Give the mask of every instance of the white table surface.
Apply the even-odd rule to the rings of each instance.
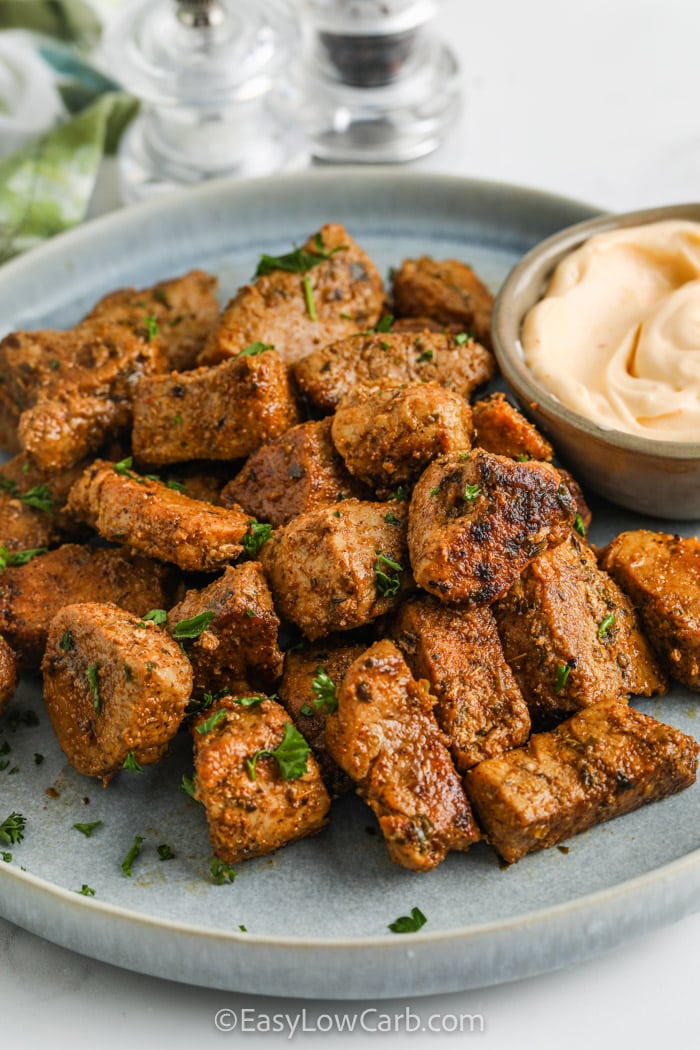
[[[693,0],[528,0],[490,0],[486,3],[446,0],[439,24],[461,57],[466,102],[460,123],[441,151],[417,165],[422,168],[531,185],[616,210],[700,199],[700,61],[700,6]],[[661,1045],[698,1046],[700,1013],[697,972],[700,915],[695,915],[594,961],[552,974],[481,991],[386,1003],[316,1003],[238,995],[185,987],[131,973],[78,956],[0,920],[0,1029],[3,1045],[19,1048],[71,1043],[73,1050],[152,1047],[197,1048],[249,1040],[260,1047],[287,1042],[286,1034],[218,1032],[213,1019],[219,1009],[249,1010],[247,1025],[262,1026],[262,1013],[296,1013],[306,1006],[308,1030],[319,1014],[375,1009],[394,1012],[408,1007],[426,1023],[431,1014],[482,1014],[484,1034],[438,1035],[439,1042],[486,1045],[493,1050],[516,1046],[573,1050],[591,1046],[643,1050]],[[358,1046],[380,1039],[380,1034],[357,1031],[353,1034],[295,1034],[293,1043],[322,1039],[331,1047],[352,1038]],[[91,210],[97,213],[115,205],[113,170],[106,169]],[[383,1039],[421,1048],[437,1037],[422,1031],[408,1037],[400,1031]],[[364,1024],[376,1024],[376,1015],[368,1014]]]

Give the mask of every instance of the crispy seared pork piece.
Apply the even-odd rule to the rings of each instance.
[[[300,516],[275,532],[262,548],[259,555],[277,607],[282,616],[299,627],[309,639],[315,640],[335,631],[347,630],[370,622],[393,608],[406,577],[406,509],[404,504],[371,503],[349,498],[333,508],[322,508]]]
[[[502,392],[496,392],[472,405],[474,427],[476,432],[474,443],[486,451],[515,459],[530,459],[550,462],[554,454],[554,449],[548,440],[510,403]]]
[[[15,554],[28,550],[47,549],[56,543],[59,535],[52,515],[45,510],[41,510],[36,506],[30,506],[23,502],[20,497],[6,490],[0,492],[0,547],[4,547],[6,551]],[[49,506],[48,501],[38,498],[42,506]],[[46,494],[41,492],[39,497]]]
[[[191,692],[192,670],[177,643],[156,626],[107,602],[91,602],[66,606],[52,619],[42,666],[46,706],[61,747],[73,767],[81,774],[101,778],[105,787],[127,760],[140,765],[155,763],[166,753],[168,743],[180,727]]]
[[[527,746],[485,761],[465,775],[465,785],[484,835],[507,862],[515,862],[530,852],[549,847],[595,825],[687,788],[695,781],[698,747],[693,738],[632,708],[621,701],[605,701],[582,710],[550,732],[534,735]]]
[[[5,569],[0,576],[0,631],[18,652],[22,667],[36,669],[41,661],[51,620],[66,603],[107,601],[137,615],[142,615],[150,609],[170,607],[177,582],[172,569],[143,557],[133,556],[125,549],[96,548],[67,544],[45,554],[37,556],[24,565]]]
[[[325,740],[325,725],[327,718],[337,707],[337,692],[350,665],[367,650],[365,645],[345,644],[336,640],[327,639],[320,643],[300,650],[288,651],[284,658],[284,672],[279,688],[280,700],[292,718],[296,726],[312,748],[328,791],[335,797],[345,793],[353,787],[352,782],[330,755]]]
[[[406,259],[395,272],[393,279],[393,298],[395,311],[398,316],[428,317],[437,322],[445,324],[456,323],[471,331],[481,343],[490,347],[490,325],[494,299],[490,292],[468,265],[457,260],[438,261],[426,256],[415,259]]]
[[[592,514],[579,483],[569,471],[557,465],[555,468],[561,479],[567,488],[573,501],[576,514],[573,527],[579,536],[586,539],[592,520]]]
[[[475,449],[470,453],[450,454],[434,462],[426,469],[414,489],[409,515],[408,542],[413,573],[418,584],[444,601],[485,606],[505,594],[527,564],[545,549],[555,546],[568,536],[574,517],[573,503],[555,468],[543,463],[520,463]]]
[[[427,682],[415,682],[399,650],[387,639],[374,644],[348,668],[338,693],[338,710],[326,719],[326,742],[331,755],[357,785],[357,792],[376,814],[392,859],[401,866],[418,871],[433,869],[452,850],[467,850],[479,837],[464,791],[433,713],[434,698],[429,694]]]
[[[282,846],[318,832],[327,824],[330,801],[315,759],[301,738],[290,741],[289,734],[293,727],[284,709],[271,698],[251,703],[251,697],[227,697],[221,699],[200,718],[193,728],[196,797],[205,807],[214,854],[227,864],[266,854]],[[288,762],[290,745],[296,749],[298,761]],[[274,755],[281,744],[280,761]]]
[[[177,625],[211,611],[213,616],[203,632],[194,639],[184,639],[183,644],[192,664],[194,679],[193,695],[202,696],[205,692],[216,693],[225,688],[229,691],[274,686],[282,673],[283,655],[278,645],[279,622],[261,566],[256,562],[246,562],[234,567],[228,566],[223,575],[201,590],[189,590],[183,600],[169,611],[166,628],[177,638]]]
[[[424,332],[418,335],[388,332],[349,337],[315,350],[295,365],[294,372],[299,388],[316,410],[326,413],[332,413],[344,397],[362,387],[396,386],[405,383],[434,381],[465,398],[476,388],[490,379],[496,370],[493,354],[478,343],[462,335],[456,336]]]
[[[524,743],[530,733],[530,718],[527,706],[504,656],[493,615],[490,609],[472,610],[446,606],[430,595],[409,599],[400,607],[391,627],[391,637],[402,652],[415,678],[426,679],[437,701],[434,713],[445,735],[456,767],[463,772],[484,759],[496,756]]]
[[[600,566],[611,574],[635,605],[650,641],[672,677],[677,679],[693,690],[700,691],[700,540],[696,537],[685,538],[646,530],[623,532],[599,553]]]
[[[365,498],[370,495],[365,486],[349,474],[331,440],[331,419],[306,422],[293,427],[274,441],[264,445],[250,456],[240,472],[222,491],[222,502],[227,506],[238,504],[252,515],[276,528],[309,511],[335,504],[349,497]]]
[[[219,324],[210,337],[201,356],[200,364],[212,364],[233,356],[256,342],[273,345],[287,363],[291,364],[311,351],[352,333],[371,328],[380,318],[384,295],[382,279],[372,261],[341,225],[327,225],[307,241],[301,252],[293,253],[292,271],[269,262],[264,273],[254,283],[242,287],[226,307]],[[261,267],[268,257],[262,256]]]
[[[219,308],[216,296],[218,279],[200,270],[194,270],[179,277],[164,281],[145,289],[124,288],[107,295],[98,302],[84,320],[88,322],[97,320],[123,324],[133,329],[147,324],[157,336],[167,357],[167,367],[179,371],[194,367],[207,338],[219,321]]]
[[[572,532],[566,542],[536,558],[494,609],[505,655],[515,675],[536,725],[545,727],[575,711],[602,700],[622,697],[630,694],[647,695],[666,691],[665,679],[641,630],[631,603],[608,574],[598,569],[593,551]]]
[[[245,457],[265,443],[277,437],[299,421],[299,413],[292,391],[287,367],[276,352],[269,351],[256,355],[245,355],[216,366],[162,376],[143,377],[137,385],[134,400],[133,450],[136,456],[157,465],[198,459],[229,460]]]
[[[18,437],[23,448],[42,470],[57,471],[70,466],[100,447],[108,436],[128,426],[132,418],[131,402],[134,383],[140,374],[162,370],[164,355],[157,339],[151,339],[147,328],[133,330],[123,325],[96,321],[65,332],[55,331],[17,332],[7,336],[0,344],[0,380],[19,413]]]
[[[18,682],[18,664],[17,655],[4,638],[0,634],[0,717],[13,696]]]
[[[85,459],[74,465],[56,472],[48,472],[41,469],[25,453],[21,453],[0,466],[0,488],[4,494],[0,496],[0,537],[14,533],[10,521],[17,521],[19,528],[23,529],[22,522],[27,525],[28,535],[35,534],[37,539],[43,532],[46,541],[28,546],[48,546],[60,539],[81,537],[87,530],[68,513],[65,508],[69,492],[72,486],[92,460]],[[7,512],[9,519],[6,523],[2,520]],[[10,502],[2,499],[6,493]]]
[[[433,381],[377,390],[361,390],[344,398],[333,417],[331,434],[334,445],[342,457],[349,472],[372,487],[380,494],[386,496],[400,483],[412,483],[432,460],[440,455],[471,448],[471,409],[464,398]]]
[[[123,465],[96,460],[72,488],[68,503],[69,511],[95,529],[106,540],[127,544],[133,549],[163,561],[173,563],[183,570],[211,572],[223,567],[242,552],[241,540],[248,529],[249,517],[239,510],[223,508],[192,499],[158,481],[151,481],[137,475]]]

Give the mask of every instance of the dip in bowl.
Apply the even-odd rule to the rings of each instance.
[[[700,290],[700,204],[687,204],[601,217],[566,229],[535,246],[510,273],[497,299],[492,324],[494,349],[502,371],[528,416],[550,436],[559,455],[581,482],[620,506],[657,517],[687,520],[700,518],[700,402],[697,370],[700,357],[700,316],[692,296],[694,281]]]

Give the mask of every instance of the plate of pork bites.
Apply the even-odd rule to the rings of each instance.
[[[493,296],[513,264],[534,242],[594,212],[582,204],[508,186],[445,177],[347,170],[201,188],[131,208],[70,233],[0,270],[0,533],[0,914],[59,944],[144,973],[230,990],[335,998],[431,993],[495,983],[584,959],[694,909],[700,896],[700,801],[697,788],[698,543],[694,524],[661,522],[620,511],[584,491],[500,380],[489,337]]]

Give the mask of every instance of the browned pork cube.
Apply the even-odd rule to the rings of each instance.
[[[221,568],[242,552],[241,540],[248,529],[249,518],[240,511],[226,509],[192,499],[158,481],[151,481],[137,475],[123,465],[97,460],[71,490],[68,507],[71,512],[91,526],[104,538],[113,542],[127,544],[132,548],[160,560],[173,563],[184,570],[211,572]]]
[[[555,468],[543,463],[520,463],[475,449],[470,453],[450,454],[432,463],[421,476],[414,490],[409,513],[408,542],[413,573],[418,584],[444,601],[485,606],[506,593],[528,563],[544,550],[563,541],[569,533],[574,517],[573,503]]]
[[[388,640],[377,642],[349,667],[338,692],[338,710],[326,719],[326,743],[334,759],[357,785],[357,793],[367,802],[377,817],[392,860],[403,867],[426,872],[439,864],[451,850],[467,850],[479,837],[464,791],[433,713],[434,698],[429,693],[427,683],[415,681],[398,649]]]
[[[317,833],[327,824],[330,801],[316,761],[302,738],[295,742],[300,760],[290,765],[278,762],[274,754],[293,728],[283,707],[270,698],[251,703],[252,697],[224,697],[203,715],[193,727],[196,797],[205,807],[213,849],[216,856],[227,864],[266,854],[294,841]]]
[[[333,796],[338,796],[352,789],[352,782],[331,757],[325,741],[325,725],[327,718],[337,707],[337,692],[349,667],[367,648],[363,645],[345,644],[332,640],[326,640],[318,644],[287,652],[284,659],[284,672],[279,688],[280,700],[292,718],[296,726],[312,748],[327,788]]]
[[[577,710],[606,699],[665,692],[665,679],[640,628],[632,605],[611,577],[598,569],[593,551],[572,532],[566,542],[536,558],[494,609],[506,657],[513,670],[537,727],[545,727]]]
[[[207,338],[218,322],[219,308],[215,293],[218,283],[216,278],[200,270],[194,270],[179,277],[159,282],[154,286],[143,289],[126,288],[115,291],[102,298],[86,317],[84,321],[104,320],[137,328],[147,324],[165,352],[169,369],[181,370],[193,368]]]
[[[191,695],[192,675],[190,664],[175,641],[157,627],[111,604],[102,602],[67,605],[52,619],[42,666],[45,702],[59,743],[72,766],[81,774],[101,778],[105,786],[125,763],[143,765],[159,761],[178,729]]]
[[[527,746],[485,761],[465,775],[466,788],[484,835],[507,862],[515,862],[530,852],[549,847],[595,825],[687,788],[695,781],[698,747],[693,738],[630,707],[621,701],[608,701],[587,707],[550,732],[533,736]]]
[[[23,510],[15,519],[18,523],[23,520],[30,531],[42,526],[47,542],[40,544],[26,544],[30,546],[46,546],[60,538],[79,536],[87,530],[65,511],[66,504],[71,487],[94,457],[82,460],[78,463],[62,470],[48,472],[39,468],[26,453],[21,453],[0,466],[0,517],[7,505],[3,499],[5,493],[12,501],[13,510],[19,504]],[[6,532],[15,533],[12,529],[6,530],[0,521],[0,537],[5,536]]]
[[[134,381],[139,375],[161,370],[165,364],[163,352],[156,340],[151,340],[147,329],[133,331],[126,326],[96,320],[66,332],[52,330],[13,333],[0,342],[0,381],[19,412],[18,437],[23,448],[42,470],[55,471],[71,466],[88,454],[97,450],[108,436],[128,426],[131,421],[131,399]]]
[[[260,557],[277,607],[282,616],[299,627],[309,639],[314,640],[332,632],[350,629],[370,622],[393,608],[406,577],[407,562],[405,541],[406,505],[363,502],[350,498],[337,505],[336,509],[324,508],[302,515],[274,533],[261,550]]]
[[[478,340],[486,345],[490,345],[490,332],[491,316],[494,298],[469,265],[457,260],[438,261],[426,256],[415,259],[406,259],[395,272],[393,279],[393,292],[395,311],[400,316],[424,316],[444,324],[457,323],[472,331]]]
[[[172,569],[143,557],[133,556],[125,549],[107,549],[67,544],[45,554],[34,557],[24,565],[7,568],[0,576],[0,631],[17,651],[23,667],[37,669],[43,654],[50,622],[59,610],[67,604],[102,601],[110,602],[136,615],[142,615],[150,609],[167,607],[171,604],[176,584],[175,576]]]
[[[0,634],[0,717],[15,692],[18,681],[18,663],[16,653]]]
[[[391,627],[391,637],[401,650],[415,678],[427,679],[432,694],[436,697],[435,716],[446,737],[456,768],[462,772],[486,758],[493,757],[525,743],[530,733],[530,716],[521,692],[505,659],[492,612],[488,609],[472,610],[446,606],[432,596],[411,598],[400,607]]]
[[[274,350],[259,354],[242,356],[217,366],[162,376],[143,377],[139,382],[134,397],[134,421],[132,444],[135,456],[156,465],[174,463],[196,459],[229,460],[245,457],[266,442],[277,437],[299,421],[299,415],[292,391],[287,367]]]
[[[573,501],[576,514],[573,525],[574,531],[585,540],[592,520],[592,514],[579,484],[570,472],[558,466],[555,468],[565,486],[566,486]]]
[[[650,641],[671,675],[693,690],[700,691],[700,540],[644,530],[620,533],[599,555],[601,567],[609,572],[634,603]]]
[[[211,364],[235,355],[248,346],[258,342],[274,346],[286,362],[291,364],[312,350],[352,333],[372,327],[379,319],[384,297],[382,279],[372,261],[341,225],[326,225],[308,240],[301,252],[292,253],[299,264],[292,272],[275,264],[275,259],[263,256],[259,269],[265,269],[254,283],[242,287],[226,307],[219,323],[207,343],[201,357],[201,364]]]
[[[309,511],[335,504],[351,496],[363,498],[369,494],[363,485],[348,473],[331,440],[331,419],[310,421],[291,428],[285,434],[254,452],[236,477],[224,489],[221,496],[225,505],[239,504],[249,513],[276,528]]]
[[[415,382],[436,382],[465,398],[476,388],[490,379],[496,370],[493,354],[478,343],[464,335],[449,335],[424,332],[420,334],[387,332],[352,336],[319,348],[297,362],[294,373],[299,388],[314,408],[325,413],[333,412],[344,397],[363,387],[393,386]]]
[[[45,497],[49,494],[42,489],[38,494],[37,505],[31,506],[21,500],[19,493],[13,495],[6,489],[0,492],[0,547],[13,554],[30,550],[47,549],[56,542],[58,535],[53,516],[46,510],[39,509],[39,505],[49,507],[49,502]]]
[[[471,409],[463,397],[433,382],[408,384],[397,388],[384,388],[378,391],[362,390],[345,398],[338,407],[332,421],[332,439],[349,472],[385,496],[400,483],[412,483],[433,458],[449,452],[469,449],[471,445]]]
[[[283,655],[278,645],[279,622],[260,563],[248,562],[234,567],[228,566],[223,575],[201,590],[189,590],[184,599],[170,610],[166,626],[177,638],[177,626],[209,612],[213,614],[202,633],[192,639],[183,638],[183,643],[193,668],[194,681],[193,694],[200,697],[205,692],[216,693],[225,688],[229,691],[275,685],[282,672]]]
[[[473,418],[476,435],[473,442],[486,451],[515,459],[529,459],[550,461],[555,453],[550,443],[507,399],[503,393],[497,392],[473,404]]]

